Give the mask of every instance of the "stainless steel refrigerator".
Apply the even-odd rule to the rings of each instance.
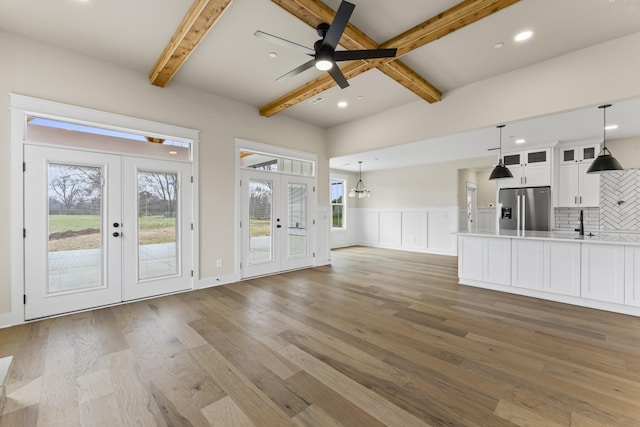
[[[515,230],[550,231],[551,201],[551,196],[550,187],[530,187],[526,188],[521,188],[499,189],[499,230]]]

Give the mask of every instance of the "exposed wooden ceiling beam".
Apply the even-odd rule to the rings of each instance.
[[[396,57],[382,60],[375,60],[375,66],[354,66],[350,64],[341,69],[347,78],[354,77],[370,69],[375,67],[429,102],[438,102],[441,98],[441,92],[414,71],[397,59],[411,51],[511,5],[520,0],[465,0],[457,5],[437,15],[378,46],[375,42],[352,24],[348,25],[339,44],[348,49],[365,49],[395,47],[399,49]],[[323,76],[300,87],[261,107],[260,114],[264,116],[271,116],[334,86],[335,82],[327,76]],[[271,0],[314,28],[321,22],[331,22],[336,13],[318,0]],[[347,76],[348,71],[352,76]]]
[[[194,2],[149,74],[151,84],[162,87],[166,86],[217,21],[233,0],[194,0]]]
[[[395,47],[399,50],[395,58],[400,57],[416,49],[481,19],[499,11],[521,0],[465,0],[440,14],[435,16],[382,44],[380,48]]]

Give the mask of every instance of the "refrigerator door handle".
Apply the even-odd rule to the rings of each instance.
[[[526,196],[524,195],[522,195],[522,200],[521,198],[522,206],[522,231],[524,234],[524,232],[526,228]]]
[[[516,220],[517,218],[516,231],[518,232],[520,231],[521,207],[521,203],[520,198],[521,200],[521,195],[517,195],[517,205]]]

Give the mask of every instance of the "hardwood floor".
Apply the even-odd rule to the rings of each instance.
[[[359,247],[333,251],[333,265],[51,319],[0,330],[0,356],[15,355],[14,364],[8,380],[6,408],[0,418],[0,426],[268,426],[537,426],[640,426],[640,318],[605,312],[457,285],[457,259],[449,257]]]

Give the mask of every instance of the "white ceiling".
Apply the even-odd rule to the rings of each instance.
[[[407,54],[402,60],[447,95],[450,90],[602,42],[640,31],[640,0],[522,0],[497,13]],[[0,0],[0,29],[128,67],[146,76],[191,5],[191,0],[160,1],[156,0]],[[182,84],[258,107],[271,101],[316,77],[319,72],[313,69],[282,83],[275,83],[274,79],[306,61],[309,57],[252,36],[259,29],[310,47],[317,38],[316,31],[268,0],[234,0],[170,84]],[[321,94],[323,101],[313,104],[306,101],[279,113],[326,128],[418,100],[417,96],[382,73],[373,70],[350,80],[351,86],[344,90],[335,87]],[[387,40],[456,4],[462,0],[351,0],[356,6],[351,22],[380,44]],[[496,145],[495,129],[487,129],[431,142],[429,148],[433,158],[445,159],[455,151],[477,155],[488,145]],[[533,121],[539,133],[531,139],[571,140],[580,138],[571,131],[587,134],[583,121],[575,130],[563,116],[561,122]],[[534,30],[534,37],[521,45],[512,41],[514,34],[525,29]],[[400,164],[409,153],[393,155],[384,149],[384,157]],[[325,0],[326,4],[335,10],[341,0]],[[349,101],[349,107],[341,110],[336,105],[339,100]],[[511,124],[504,134],[517,131],[516,124]],[[469,142],[473,138],[487,142],[483,145]],[[500,50],[493,47],[498,41],[506,44]],[[451,140],[463,147],[452,150]],[[268,52],[277,52],[277,59],[269,58]],[[337,159],[348,164],[354,159]]]
[[[334,169],[358,172],[358,161],[362,161],[362,171],[369,171],[489,156],[494,156],[492,165],[497,161],[500,138],[498,128],[484,128],[465,133],[422,141],[330,159],[330,167]],[[587,141],[603,143],[603,123],[604,119],[602,109],[594,107],[509,123],[503,128],[502,137],[503,151],[525,150],[536,147],[563,144],[569,145]],[[640,135],[640,99],[634,99],[614,103],[606,111],[606,125],[618,125],[618,129],[606,130],[606,140],[634,137]],[[525,143],[515,144],[518,139],[524,139]],[[619,159],[623,165],[625,159]]]

